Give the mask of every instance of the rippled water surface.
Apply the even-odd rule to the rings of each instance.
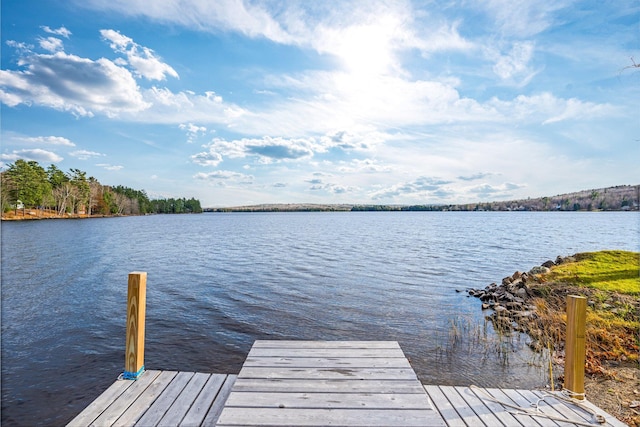
[[[493,386],[534,387],[544,385],[545,373],[525,347],[525,337],[516,337],[509,347],[508,364],[485,347],[451,342],[451,331],[467,328],[470,337],[485,329],[479,301],[455,291],[484,286],[518,270],[526,270],[556,256],[603,249],[639,250],[639,216],[635,213],[522,213],[365,212],[361,213],[304,213],[175,215],[62,221],[2,222],[2,425],[64,425],[105,389],[123,371],[127,276],[130,271],[148,271],[145,366],[149,369],[183,370],[228,373],[238,372],[254,339],[369,340],[398,340],[423,383]]]

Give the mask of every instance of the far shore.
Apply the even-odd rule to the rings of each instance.
[[[637,210],[631,211],[627,209],[579,211],[566,211],[548,210],[544,211],[530,210],[507,210],[459,209],[425,209],[420,207],[406,206],[376,206],[360,207],[353,205],[287,205],[266,205],[224,208],[204,208],[202,213],[281,213],[304,212],[422,212],[426,211],[439,212],[554,212],[638,212]],[[26,209],[23,213],[20,209],[16,214],[15,210],[3,213],[0,219],[3,221],[46,220],[105,218],[155,215],[157,214],[141,214],[137,215],[127,214],[72,214],[68,213],[61,215],[35,209]]]

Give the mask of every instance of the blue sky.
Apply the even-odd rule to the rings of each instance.
[[[36,160],[45,167],[52,162],[65,171],[77,167],[104,183],[146,190],[150,197],[196,197],[207,207],[270,203],[341,203],[420,204],[461,203],[545,196],[586,189],[639,183],[640,137],[640,69],[625,68],[640,60],[640,4],[635,0],[615,1],[384,1],[98,0],[3,0],[1,6],[2,36],[0,81],[2,160],[3,167],[19,158]]]

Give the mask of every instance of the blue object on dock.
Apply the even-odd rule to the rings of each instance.
[[[122,375],[122,379],[127,380],[136,380],[144,373],[145,369],[144,365],[136,372],[130,372],[124,371]]]

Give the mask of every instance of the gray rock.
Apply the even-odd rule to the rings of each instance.
[[[533,311],[522,311],[515,313],[515,316],[521,318],[529,318],[535,316],[536,313]]]
[[[551,271],[550,270],[548,267],[542,266],[535,266],[530,270],[528,274],[530,275],[547,274]]]
[[[508,292],[505,292],[503,299],[507,301],[513,301],[515,297],[514,295]]]

